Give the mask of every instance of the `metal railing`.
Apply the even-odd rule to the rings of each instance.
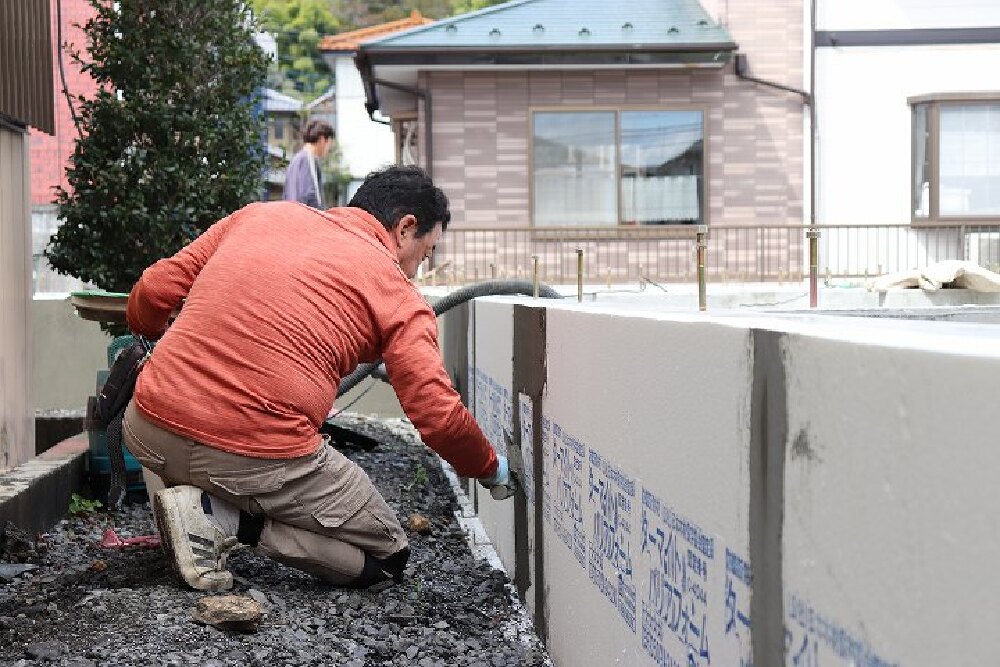
[[[808,234],[818,233],[815,265],[821,278],[847,277],[860,278],[907,270],[948,259],[970,260],[992,270],[1000,270],[1000,224],[943,223],[932,225],[888,224],[860,225],[710,225],[704,244],[704,273],[706,281],[738,282],[799,281],[807,278],[811,261]],[[537,257],[538,277],[543,283],[574,284],[578,279],[578,250],[583,250],[582,275],[587,284],[617,284],[641,282],[695,282],[698,272],[696,226],[644,226],[640,227],[488,228],[450,228],[436,248],[432,268],[421,277],[423,284],[464,284],[494,278],[532,279]]]

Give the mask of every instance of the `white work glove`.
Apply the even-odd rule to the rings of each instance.
[[[490,491],[492,497],[496,500],[504,500],[514,495],[516,488],[516,484],[515,477],[510,473],[508,461],[506,456],[498,455],[498,464],[496,472],[492,477],[486,478],[481,478],[478,480],[481,485]]]

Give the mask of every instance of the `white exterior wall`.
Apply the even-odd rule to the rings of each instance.
[[[336,58],[335,68],[336,86],[336,136],[341,155],[341,164],[355,179],[361,179],[372,171],[395,161],[393,134],[389,126],[374,122],[368,116],[365,106],[365,95],[360,74],[353,63],[353,55],[342,55]]]
[[[1000,45],[981,45],[819,48],[816,55],[817,151],[817,221],[822,224],[878,224],[910,222],[911,182],[911,109],[907,101],[909,97],[932,93],[1000,90]]]
[[[1000,419],[989,398],[1000,393],[1000,337],[995,326],[812,316],[800,318],[734,314],[721,318],[633,311],[602,305],[547,304],[547,369],[543,431],[544,578],[549,650],[557,667],[623,665],[748,666],[751,658],[749,560],[752,449],[756,395],[753,339],[777,336],[783,386],[768,399],[780,401],[785,422],[781,563],[787,667],[991,665],[1000,651],[995,563],[1000,559],[1000,532],[994,529],[1000,498],[992,473],[1000,466],[1000,449],[994,446]],[[509,338],[513,299],[480,299],[475,303],[475,413],[491,438],[510,421],[511,348]],[[512,503],[499,504],[479,493],[479,510],[507,568],[514,569]]]
[[[816,219],[819,224],[848,225],[909,224],[911,219],[911,116],[908,97],[932,93],[1000,91],[1000,44],[943,45],[859,47],[819,47],[816,51]],[[992,27],[1000,25],[1000,4],[994,0],[819,0],[817,7],[817,31],[890,30]],[[895,230],[865,233],[825,230],[821,242],[821,267],[831,267],[834,273],[859,275],[904,270],[946,259],[977,259],[974,246],[966,257],[965,240],[954,234],[910,233]]]
[[[817,21],[819,30],[865,30],[923,28],[951,28],[988,27],[1000,25],[1000,5],[994,0],[818,0],[817,5]]]

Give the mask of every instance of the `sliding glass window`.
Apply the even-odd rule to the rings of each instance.
[[[537,226],[591,226],[617,224],[616,184],[616,120],[614,112],[582,112],[578,113],[536,113],[534,119],[533,165],[534,169],[534,219]]]
[[[585,226],[695,224],[703,220],[704,132],[702,112],[698,111],[658,111],[533,112],[533,211],[535,226]]]
[[[952,95],[943,95],[936,99],[932,96],[911,99],[913,140],[912,167],[913,178],[912,211],[914,221],[977,219],[1000,219],[1000,100],[986,98],[962,99]]]

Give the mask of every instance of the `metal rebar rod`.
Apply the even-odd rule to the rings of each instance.
[[[696,247],[699,310],[704,312],[707,308],[707,301],[705,263],[708,229],[706,225],[698,225],[696,229]]]
[[[809,245],[809,288],[810,308],[816,308],[818,305],[818,241],[820,234],[819,230],[815,229],[809,229],[806,233]]]
[[[533,297],[537,299],[539,296],[539,258],[536,254],[532,256],[533,268]]]
[[[576,251],[577,255],[577,292],[578,302],[582,302],[583,298],[583,284],[584,262],[584,250],[578,247]]]

